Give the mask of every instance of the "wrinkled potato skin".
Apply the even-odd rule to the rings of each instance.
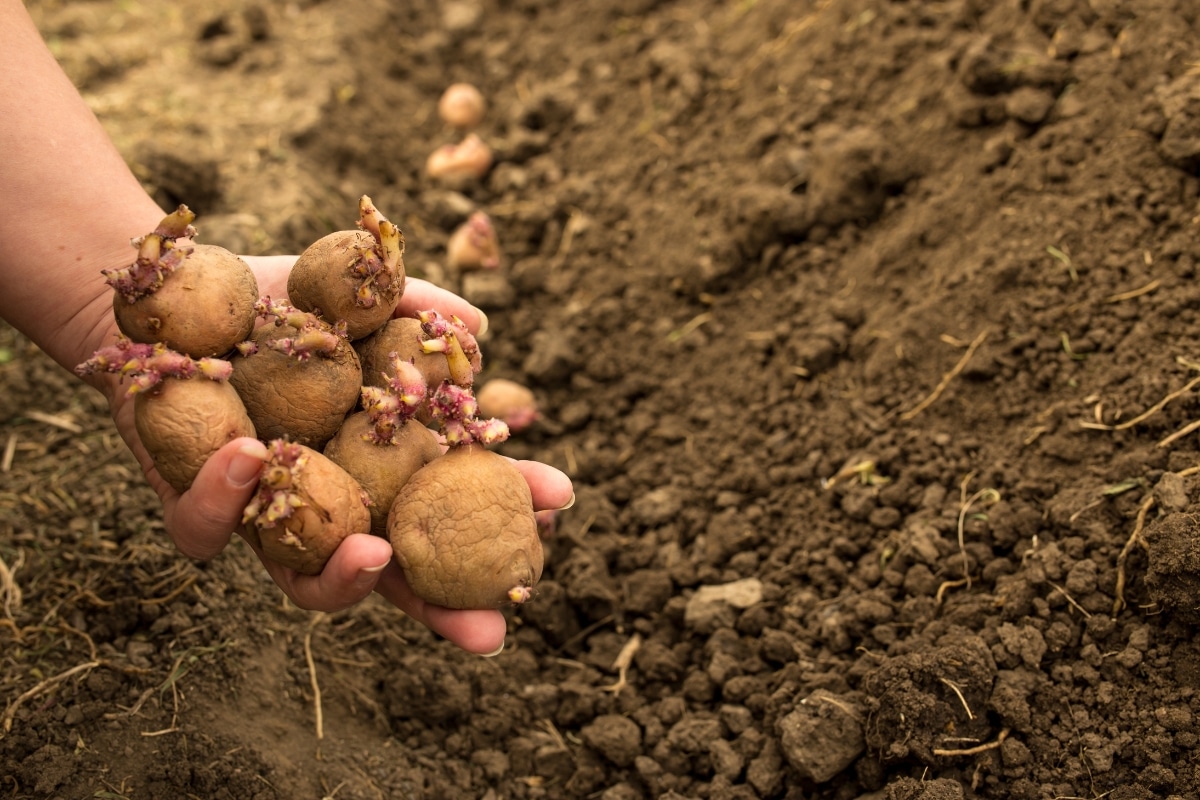
[[[542,575],[544,559],[529,488],[516,468],[503,457],[476,446],[454,448],[414,474],[398,493],[389,514],[388,536],[411,589],[428,602],[455,609],[497,608],[511,603],[507,592],[518,586],[534,586]]]
[[[254,304],[259,298],[256,278],[246,263],[230,251],[214,245],[197,244],[176,270],[166,277],[160,289],[131,303],[118,293],[114,293],[113,310],[120,330],[133,341],[143,343],[162,342],[172,349],[195,358],[223,356],[250,334],[256,319]]]
[[[317,313],[329,324],[346,321],[348,338],[355,340],[365,337],[380,327],[392,316],[404,288],[405,274],[402,258],[397,266],[395,274],[386,286],[380,287],[377,302],[367,309],[355,302],[360,280],[350,274],[349,269],[356,260],[361,249],[372,249],[376,243],[374,237],[366,231],[346,230],[328,234],[309,246],[298,258],[289,275],[287,289],[289,300],[299,310]]]
[[[414,318],[401,317],[392,319],[371,335],[353,343],[360,358],[363,375],[363,384],[367,386],[385,386],[384,374],[392,375],[390,354],[395,352],[404,360],[411,360],[424,377],[430,395],[444,381],[451,377],[446,357],[440,353],[426,353],[422,350],[421,327],[420,322]],[[430,424],[431,418],[426,403],[418,412],[417,419],[425,424]]]
[[[371,533],[386,538],[388,514],[392,503],[401,486],[418,470],[440,455],[441,451],[437,438],[431,430],[412,419],[401,427],[395,444],[377,445],[364,438],[372,428],[369,416],[364,412],[358,412],[348,417],[332,440],[325,446],[324,454],[354,477],[370,498]]]
[[[307,575],[319,574],[332,554],[346,537],[353,533],[368,533],[370,526],[370,514],[365,503],[362,489],[349,474],[315,450],[306,449],[307,460],[298,481],[307,504],[293,512],[291,516],[271,527],[248,524],[264,556],[271,560]]]
[[[134,405],[136,430],[163,479],[181,493],[189,488],[206,460],[222,446],[236,438],[256,436],[256,431],[236,391],[226,382],[197,377],[190,379],[166,379],[152,390],[136,396]]]
[[[294,330],[287,327],[266,326],[256,330],[251,338],[259,344],[258,352],[250,356],[235,355],[231,359],[234,369],[229,381],[240,395],[260,438],[266,440],[285,438],[319,450],[332,437],[358,401],[362,376],[357,355],[348,342],[342,339],[332,357],[313,356],[303,362],[262,345],[271,338],[284,338],[294,334]]]

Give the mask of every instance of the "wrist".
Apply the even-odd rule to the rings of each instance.
[[[128,239],[107,242],[102,245],[88,248],[86,255],[81,255],[60,267],[57,273],[65,279],[58,283],[58,291],[53,303],[32,314],[19,315],[15,323],[49,356],[66,369],[73,372],[75,367],[92,356],[98,349],[115,343],[119,332],[113,312],[113,292],[105,280],[101,270],[126,267],[136,256]],[[114,375],[98,374],[82,379],[110,397],[119,381]]]

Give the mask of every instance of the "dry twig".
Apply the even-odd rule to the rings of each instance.
[[[1200,428],[1200,420],[1195,420],[1177,431],[1165,437],[1157,443],[1157,447],[1162,448],[1166,447],[1178,440],[1186,436]]]
[[[1150,494],[1143,501],[1137,513],[1134,529],[1118,556],[1116,564],[1117,572],[1112,613],[1114,617],[1126,606],[1124,591],[1126,583],[1126,562],[1130,553],[1135,545],[1145,545],[1142,536],[1146,517],[1155,502],[1154,494]]]
[[[75,434],[83,433],[83,428],[63,415],[55,415],[31,409],[25,411],[22,415],[28,418]]]
[[[1081,427],[1096,430],[1117,431],[1131,428],[1159,412],[1171,402],[1189,392],[1200,384],[1200,376],[1191,380],[1181,388],[1169,394],[1153,406],[1137,416],[1121,423],[1111,425],[1082,421]]]
[[[0,594],[3,598],[3,606],[5,618],[14,621],[16,613],[20,611],[22,600],[22,593],[15,580],[15,574],[23,564],[24,558],[24,551],[18,551],[18,556],[11,570],[1,557],[0,559]]]
[[[965,756],[976,755],[988,751],[999,748],[1010,733],[1010,728],[1005,728],[1000,732],[995,741],[970,748],[962,749],[942,749],[936,748],[931,751],[935,756],[944,757]]]
[[[999,492],[992,488],[981,489],[973,494],[970,498],[966,498],[966,489],[973,475],[971,472],[963,481],[960,488],[960,492],[963,499],[961,503],[957,524],[958,544],[963,563],[964,577],[967,588],[971,589],[971,579],[969,571],[969,559],[965,550],[965,522],[967,513],[973,504],[985,499],[988,504],[998,502],[1000,498]]]
[[[617,693],[627,685],[627,672],[632,663],[633,658],[640,647],[642,640],[640,634],[635,633],[622,648],[613,663],[613,668],[618,671],[618,680],[612,685],[604,687],[602,690]]]
[[[310,682],[314,699],[315,725],[316,738],[319,740],[323,739],[323,716],[321,696],[321,692],[317,677],[315,663],[312,653],[312,633],[315,626],[325,619],[325,613],[319,613],[314,616],[307,629],[304,640],[304,649],[306,661],[310,677]]]
[[[968,720],[974,720],[975,716],[972,711],[959,687],[955,683],[944,677],[939,677],[939,681],[951,689],[958,698],[963,706],[967,714]]]
[[[40,695],[77,674],[89,671],[101,665],[101,661],[90,661],[75,666],[40,682],[16,698],[9,704],[0,720],[0,735],[6,734],[11,731],[17,710],[25,702]]]
[[[971,358],[987,337],[988,332],[985,328],[968,346],[966,351],[950,371],[943,375],[942,379],[930,394],[913,408],[901,414],[900,418],[905,421],[910,421],[935,402],[948,387],[951,381],[964,370]]]

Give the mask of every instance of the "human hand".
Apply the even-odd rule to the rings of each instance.
[[[384,539],[364,533],[347,536],[318,576],[306,576],[268,560],[255,548],[269,574],[296,605],[309,610],[335,611],[350,607],[374,591],[423,624],[470,653],[491,654],[502,646],[507,626],[498,610],[457,611],[429,605],[412,593],[392,555],[391,544]],[[267,447],[257,440],[245,438],[232,441],[210,457],[186,493],[179,493],[161,478],[135,430],[132,399],[119,386],[109,391],[111,410],[118,429],[162,501],[166,530],[178,549],[187,556],[203,560],[213,558],[226,547],[233,533],[241,528],[242,512],[256,487],[261,466],[267,457]],[[422,280],[409,278],[397,315],[404,315],[431,308],[460,317],[474,334],[486,325],[486,318],[462,298]],[[573,495],[570,481],[563,473],[543,463],[523,461],[515,463],[530,486],[536,510],[559,508],[569,504]],[[260,295],[285,298],[287,277],[296,257],[245,257],[257,277]]]

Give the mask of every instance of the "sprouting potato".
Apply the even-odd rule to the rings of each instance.
[[[356,479],[370,498],[372,533],[386,537],[388,511],[397,493],[415,472],[439,456],[441,451],[436,435],[414,418],[417,412],[422,407],[426,392],[424,380],[414,365],[393,354],[393,364],[385,387],[364,386],[362,390],[362,411],[348,417],[332,440],[325,447],[324,454]]]
[[[102,349],[75,370],[82,375],[103,372],[117,373],[132,379],[128,393],[134,397],[134,417],[135,427],[160,476],[180,493],[187,490],[209,457],[228,442],[241,437],[255,437],[256,431],[237,392],[227,382],[232,370],[230,362],[209,358],[194,360],[161,344],[136,343],[124,338],[115,345]]]
[[[364,337],[383,325],[392,315],[404,290],[405,272],[403,261],[404,241],[402,233],[376,209],[370,198],[364,195],[360,200],[359,229],[334,232],[323,237],[308,247],[298,258],[290,273],[287,286],[289,301],[298,309],[315,313],[332,325],[344,322],[347,336],[352,340]]]
[[[196,215],[182,205],[161,222],[156,230],[134,241],[138,253],[136,261],[127,268],[104,272],[107,282],[114,288],[113,309],[119,329],[133,341],[141,343],[163,343],[169,348],[194,358],[225,355],[249,334],[254,324],[258,287],[254,274],[243,260],[228,250],[214,245],[180,243],[178,239],[194,236],[197,232],[190,224]]]
[[[452,608],[493,608],[529,600],[543,570],[544,556],[529,487],[512,462],[485,448],[508,437],[507,427],[499,420],[480,420],[471,389],[446,381],[433,394],[431,407],[448,445],[449,451],[416,472],[398,492],[389,512],[388,536],[411,589],[428,602]]]
[[[275,319],[277,324],[259,327],[249,340],[239,345],[238,354],[232,358],[233,370],[230,381],[241,397],[260,437],[264,439],[285,438],[319,449],[335,434],[346,416],[357,403],[362,376],[357,354],[341,332],[312,315],[264,298],[258,307],[262,316]]]
[[[370,528],[369,500],[357,482],[344,470],[318,452],[302,445],[282,440],[268,442],[270,458],[264,465],[257,491],[244,511],[243,524],[266,558],[308,575],[319,574],[332,554],[346,537],[354,533],[368,533]]]

